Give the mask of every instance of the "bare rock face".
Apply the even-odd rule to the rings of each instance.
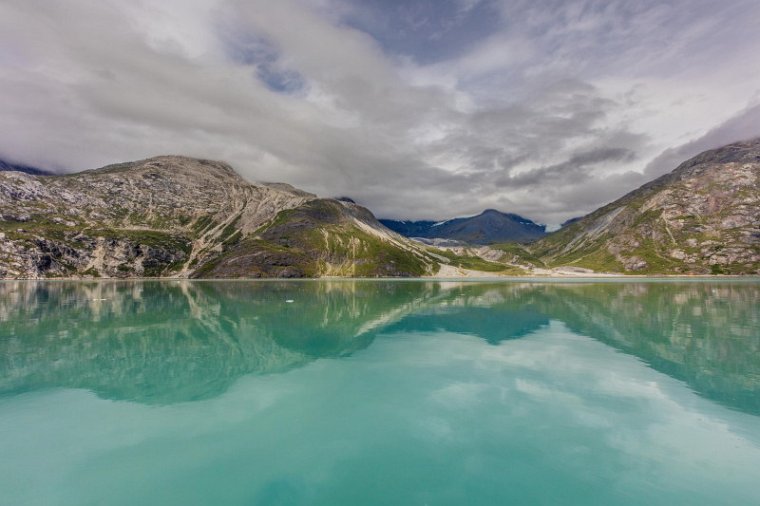
[[[225,163],[177,156],[162,156],[141,161],[119,164],[69,175],[38,177],[18,172],[0,172],[0,278],[93,277],[187,277],[241,243],[249,244],[256,232],[284,211],[297,208],[316,199],[315,195],[304,192],[286,184],[257,184],[246,181]],[[290,269],[291,275],[321,275],[320,269]],[[239,269],[234,273],[240,276],[259,275],[260,269],[252,268],[250,272]],[[392,240],[391,233],[387,231],[386,243]]]
[[[578,265],[596,270],[639,273],[744,274],[760,274],[760,139],[737,143],[703,153],[683,163],[672,172],[653,181],[538,242],[531,250],[550,265]]]

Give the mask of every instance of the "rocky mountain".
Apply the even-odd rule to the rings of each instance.
[[[678,166],[674,171],[659,178],[555,232],[526,249],[530,256],[551,267],[572,266],[600,271],[633,273],[760,274],[760,138],[750,141],[740,142],[702,153]]]
[[[477,216],[435,223],[382,220],[397,234],[375,219],[371,212],[347,198],[322,199],[286,184],[249,183],[225,163],[174,156],[165,156],[67,175],[41,177],[17,171],[0,171],[0,278],[95,277],[224,277],[417,276],[440,273],[446,276],[477,271],[499,274],[546,273],[546,269],[645,274],[760,274],[760,141],[756,140],[736,143],[698,155],[667,174],[584,217],[566,222],[561,229],[545,237],[545,227],[515,215],[488,210]],[[428,244],[408,239],[405,235],[424,238]]]
[[[310,277],[328,275],[387,276],[415,276],[438,271],[438,260],[427,249],[386,229],[365,209],[351,202],[323,199],[284,184],[258,184],[245,181],[227,163],[173,156],[164,156],[61,176],[39,177],[19,172],[0,172],[0,278],[171,276],[175,277]]]
[[[328,199],[313,199],[297,207],[280,212],[273,221],[262,226],[257,233],[224,248],[222,253],[197,269],[193,276],[200,277],[309,277],[332,276],[372,277],[420,276],[436,272],[441,258],[434,257],[426,249],[384,228],[367,209],[348,202]]]
[[[533,241],[546,235],[545,225],[539,225],[528,219],[515,214],[505,213],[492,209],[487,209],[477,216],[454,219],[440,222],[428,221],[403,221],[382,219],[379,221],[392,230],[407,237],[450,239],[472,244],[482,245],[509,242],[516,242],[523,243]]]

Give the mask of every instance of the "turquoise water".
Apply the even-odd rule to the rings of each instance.
[[[0,282],[0,505],[504,505],[508,504],[691,505],[760,505],[760,282],[460,282],[404,281],[211,282],[163,281],[153,282]]]

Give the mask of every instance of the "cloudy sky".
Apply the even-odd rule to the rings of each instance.
[[[250,180],[283,181],[324,196],[349,195],[384,218],[447,218],[495,207],[551,224],[588,212],[675,167],[678,162],[706,148],[760,135],[760,4],[757,0],[231,0],[47,0],[0,0],[0,157],[13,162],[70,171],[167,153],[226,160]]]

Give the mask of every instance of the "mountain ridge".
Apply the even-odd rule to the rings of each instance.
[[[310,228],[298,224],[303,215],[287,215],[288,211],[318,200],[317,196],[283,183],[250,183],[226,163],[179,156],[160,156],[138,161],[114,164],[77,173],[50,177],[38,177],[18,172],[0,172],[0,278],[30,278],[85,276],[102,277],[198,277],[199,272],[213,272],[214,277],[272,277],[346,275],[356,271],[354,263],[362,264],[358,271],[365,276],[402,276],[421,275],[437,271],[437,261],[424,248],[383,228],[369,211],[351,203],[329,204],[335,219],[328,223],[326,214],[311,214]],[[220,260],[234,252],[260,263],[245,273]],[[287,236],[279,237],[269,229],[276,223]],[[271,253],[252,257],[245,252],[245,248]]]
[[[378,220],[389,228],[407,237],[414,237],[430,239],[450,239],[478,245],[484,245],[505,242],[530,242],[546,235],[545,225],[539,225],[528,219],[513,213],[506,213],[493,209],[486,209],[477,215],[468,217],[460,217],[436,222],[431,220],[409,221],[382,219]]]
[[[528,248],[532,256],[539,259],[549,266],[572,265],[597,271],[644,273],[703,274],[760,274],[760,138],[734,143],[704,152],[678,165],[674,170],[651,181],[538,241]]]
[[[489,209],[476,216],[445,221],[397,222],[433,235],[458,235],[459,239],[410,239],[386,227],[371,212],[347,198],[325,199],[283,183],[249,183],[225,162],[177,156],[162,156],[64,175],[38,176],[16,171],[0,171],[0,278],[95,277],[310,277],[333,276],[378,277],[483,274],[621,273],[626,274],[760,274],[760,139],[734,143],[698,154],[673,170],[585,216],[566,222],[560,230],[546,235],[544,227],[519,216]],[[486,232],[506,223],[507,231],[523,230],[542,235],[531,242],[491,244]]]

